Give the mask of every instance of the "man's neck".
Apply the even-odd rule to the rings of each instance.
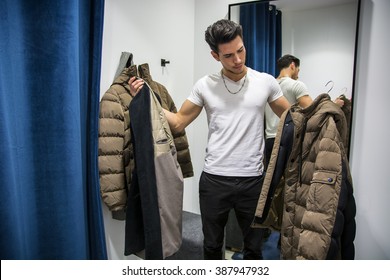
[[[277,79],[280,79],[288,77],[291,78],[291,74],[290,71],[286,70],[288,69],[283,69],[282,71],[281,69],[279,76],[278,75]]]
[[[230,80],[237,81],[241,80],[246,74],[247,72],[247,67],[245,66],[243,71],[239,73],[235,73],[231,71],[229,71],[224,68],[222,70],[222,74],[229,78]]]

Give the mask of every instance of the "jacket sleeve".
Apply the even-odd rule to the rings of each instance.
[[[125,132],[124,115],[124,111],[118,95],[115,91],[108,90],[104,95],[100,103],[99,120],[99,142],[98,159],[99,167],[100,189],[101,195],[104,202],[108,207],[110,211],[123,211],[126,205],[127,195],[124,161],[123,159],[124,153]]]

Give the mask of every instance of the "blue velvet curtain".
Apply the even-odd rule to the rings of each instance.
[[[0,133],[1,137],[0,152],[0,191],[1,195],[0,214],[0,259],[106,259],[107,257],[99,190],[97,155],[99,91],[104,4],[104,0],[5,0],[0,4]]]
[[[244,34],[244,42],[247,53],[246,64],[251,68],[262,72],[266,72],[274,76],[278,75],[276,66],[276,62],[279,57],[281,57],[281,46],[282,42],[281,33],[281,21],[282,13],[275,8],[275,6],[271,5],[267,2],[257,2],[240,5],[240,24],[242,25]]]

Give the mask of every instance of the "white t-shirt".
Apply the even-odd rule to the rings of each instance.
[[[205,108],[209,129],[205,160],[204,171],[211,174],[226,176],[239,176],[248,177],[261,175],[263,171],[264,127],[264,112],[266,103],[274,101],[283,95],[280,87],[275,78],[266,73],[260,73],[247,67],[247,77],[243,88],[237,94],[232,94],[226,89],[220,72],[218,73],[206,76],[197,81],[193,88],[188,100],[197,105]],[[244,82],[245,76],[240,81],[234,82],[225,76],[226,85],[232,93],[238,91]]]
[[[303,82],[293,79],[289,77],[284,77],[277,80],[279,83],[282,90],[283,94],[290,103],[292,105],[298,102],[298,99],[301,97],[309,94],[306,86]],[[280,119],[272,110],[268,104],[267,104],[265,112],[266,120],[266,127],[265,131],[266,135],[266,139],[271,138],[275,138],[277,133],[278,124]]]

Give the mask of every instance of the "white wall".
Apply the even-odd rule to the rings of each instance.
[[[390,24],[390,0],[362,0],[360,30],[359,34],[356,95],[354,99],[354,110],[352,132],[351,163],[357,209],[357,231],[355,243],[356,249],[356,259],[390,259],[390,241],[389,237],[390,227],[390,189],[389,170],[390,151],[389,144],[390,134],[388,118],[390,99],[390,93],[387,81],[388,77],[390,34],[389,30]]]
[[[163,84],[174,98],[176,105],[180,105],[186,99],[193,82],[194,44],[194,0],[167,0],[163,1],[147,0],[140,1],[134,0],[105,0],[105,8],[103,38],[103,46],[101,92],[101,97],[111,84],[118,65],[121,51],[133,52],[135,64],[149,63],[150,68],[153,79]],[[169,60],[170,64],[163,68],[160,64],[162,58]]]
[[[325,87],[328,81],[333,81],[333,89],[328,93],[333,99],[343,93],[349,98],[351,98],[354,57],[357,11],[357,6],[355,2],[350,4],[336,5],[329,7],[325,7],[306,10],[283,11],[282,18],[282,54],[292,54],[300,58],[301,62],[301,70],[298,77],[306,84],[313,99],[320,94],[326,92],[331,89],[332,83]]]
[[[136,65],[148,61],[154,79],[166,85],[178,108],[188,95],[194,81],[202,76],[220,70],[220,65],[212,59],[209,48],[204,40],[204,32],[208,25],[221,18],[227,18],[227,4],[244,1],[219,0],[215,1],[203,0],[175,0],[165,1],[145,0],[141,1],[129,0],[106,0],[101,89],[102,93],[110,86],[122,50],[133,52]],[[388,163],[390,157],[389,146],[386,140],[390,138],[388,126],[385,122],[385,114],[390,102],[390,96],[386,81],[387,66],[390,62],[386,52],[390,43],[389,25],[390,0],[362,0],[361,25],[359,35],[358,68],[352,132],[351,165],[357,207],[356,259],[390,259],[390,241],[387,236],[390,231],[390,220],[388,216],[390,209],[390,185],[387,179]],[[207,127],[204,113],[187,130],[194,167],[195,176],[185,180],[185,210],[198,213],[198,178],[203,167],[204,151],[207,138]],[[110,259],[133,258],[123,256],[124,230],[124,223],[112,220],[106,208],[104,208],[104,218],[109,255]],[[171,60],[163,73],[159,64],[162,57]]]

